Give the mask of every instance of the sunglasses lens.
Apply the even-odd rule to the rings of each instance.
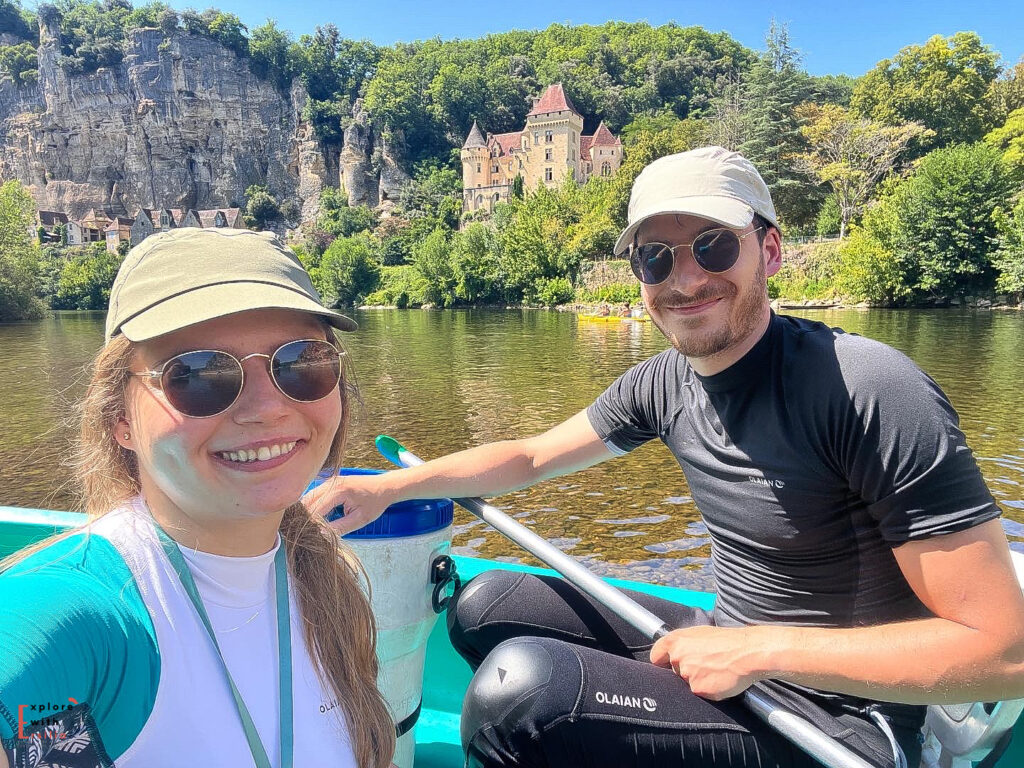
[[[730,230],[713,230],[696,237],[692,247],[694,258],[702,269],[715,273],[724,272],[731,268],[737,261],[740,250],[740,242],[738,236]]]
[[[330,394],[338,384],[340,379],[340,358],[337,349],[327,341],[296,341],[285,345],[276,352],[272,360],[272,372],[277,385],[284,394],[296,401],[311,402],[319,400]]]
[[[631,267],[637,279],[646,284],[659,284],[668,278],[672,271],[673,265],[673,254],[669,247],[660,243],[648,243],[634,248],[630,258]]]
[[[242,383],[242,370],[237,360],[226,354],[214,351],[195,351],[176,357],[165,365],[161,381],[163,392],[172,406],[185,415],[195,417],[212,416],[229,408],[240,392]]]

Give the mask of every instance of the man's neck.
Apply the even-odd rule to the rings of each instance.
[[[765,333],[771,320],[771,309],[766,305],[763,315],[752,331],[736,342],[720,352],[704,357],[687,357],[687,360],[695,372],[701,376],[708,377],[722,372],[736,363],[752,350]]]
[[[231,518],[222,522],[183,511],[164,494],[147,483],[143,483],[143,496],[155,520],[171,538],[184,547],[212,554],[233,557],[250,557],[267,553],[273,548],[284,512],[272,513],[261,517],[243,518]]]

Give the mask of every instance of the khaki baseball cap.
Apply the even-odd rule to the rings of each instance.
[[[358,326],[352,319],[323,306],[306,270],[296,256],[281,244],[272,233],[222,228],[180,228],[151,236],[130,250],[119,269],[111,290],[105,333],[105,343],[120,331],[131,341],[144,341],[200,322],[246,310],[270,308],[293,309],[321,316],[332,326],[344,331],[354,331]]]
[[[659,158],[644,168],[633,183],[628,210],[628,224],[615,243],[614,252],[618,256],[627,250],[641,224],[652,217],[665,214],[682,214],[700,217],[730,228],[741,229],[749,225],[756,212],[778,228],[777,216],[767,186],[751,162],[738,153],[716,146],[708,146]]]

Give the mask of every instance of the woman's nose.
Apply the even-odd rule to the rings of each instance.
[[[277,387],[270,373],[270,361],[266,355],[251,355],[242,361],[244,373],[244,387],[234,407],[236,417],[245,420],[262,420],[279,417],[289,406],[290,401]]]

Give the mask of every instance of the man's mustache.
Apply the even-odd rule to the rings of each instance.
[[[648,308],[656,310],[667,308],[682,307],[703,303],[714,299],[730,297],[736,293],[736,287],[728,283],[720,285],[705,284],[693,294],[686,294],[675,289],[659,295],[650,301]]]

